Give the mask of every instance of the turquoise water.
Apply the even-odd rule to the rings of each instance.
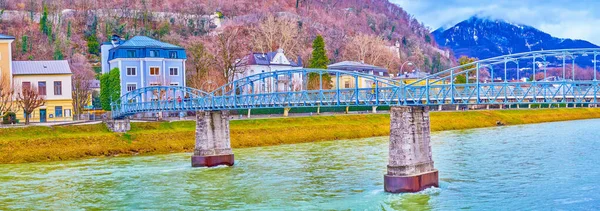
[[[0,165],[0,210],[13,209],[46,209],[61,210],[84,209],[108,209],[131,210],[139,209],[234,210],[453,210],[461,209],[482,210],[589,210],[600,209],[600,129],[600,120],[577,121],[432,133],[432,146],[435,165],[440,171],[440,188],[432,188],[416,194],[390,194],[383,192],[383,175],[386,171],[388,142],[387,137],[254,148],[235,149],[236,163],[234,167],[190,168],[190,154],[186,153],[164,155],[91,159],[78,161],[9,165]]]

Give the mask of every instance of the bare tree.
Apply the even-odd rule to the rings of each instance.
[[[302,45],[301,41],[303,37],[303,33],[300,29],[298,21],[291,18],[283,17],[276,17],[272,15],[267,15],[255,28],[251,29],[251,36],[253,39],[253,47],[257,50],[262,52],[273,51],[279,48],[283,49],[287,52],[288,56],[296,56],[300,54]]]
[[[78,120],[83,112],[84,107],[90,103],[92,91],[91,87],[91,83],[94,78],[94,73],[91,66],[87,60],[83,55],[79,54],[75,54],[71,60],[71,68],[73,72],[72,78],[73,88],[72,96],[73,100],[73,105],[75,116]]]
[[[37,108],[44,105],[45,101],[44,96],[39,94],[38,90],[35,86],[31,85],[30,87],[21,87],[21,92],[18,92],[16,98],[17,103],[20,108],[24,111],[25,115],[25,124],[28,125],[29,123],[31,113]]]
[[[225,83],[232,82],[235,78],[236,74],[242,73],[244,71],[244,67],[246,63],[246,59],[243,58],[249,54],[247,48],[246,41],[244,38],[246,35],[244,30],[238,27],[230,27],[215,37],[215,57],[215,65],[218,71],[222,73],[222,76]]]
[[[191,41],[191,43],[187,45],[188,53],[188,63],[186,72],[187,76],[187,85],[194,88],[203,90],[208,91],[213,91],[208,89],[207,85],[208,85],[207,81],[210,80],[210,74],[212,67],[214,63],[214,57],[208,50],[204,43],[198,39]]]
[[[11,111],[13,107],[14,103],[13,102],[13,97],[14,91],[10,83],[10,80],[8,76],[4,75],[0,77],[0,116],[4,116],[6,112]]]

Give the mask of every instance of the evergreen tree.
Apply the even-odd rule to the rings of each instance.
[[[22,53],[26,53],[28,49],[28,37],[27,35],[23,35],[21,39],[22,41],[21,45],[21,49]]]
[[[329,60],[326,54],[325,45],[322,35],[318,35],[313,42],[313,46],[312,57],[310,60],[310,68],[315,68],[326,69],[328,64],[329,64]]]
[[[101,108],[106,111],[110,111],[111,110],[110,103],[110,91],[109,74],[102,74],[100,77],[100,94]]]
[[[120,97],[121,90],[120,79],[120,72],[118,68],[114,68],[108,73],[104,74],[100,76],[100,103],[103,110],[110,111],[111,109],[111,102],[117,103]]]
[[[96,35],[91,35],[93,36],[88,37],[87,42],[88,51],[90,54],[99,55],[99,51],[100,45],[97,39]]]
[[[309,68],[327,69],[327,65],[329,64],[329,60],[326,54],[325,45],[324,41],[321,35],[318,35],[313,42],[313,46],[312,57],[309,62]],[[331,76],[327,73],[320,74],[316,73],[309,73],[309,89],[316,90],[321,88],[321,86],[325,89],[330,88],[331,84]],[[322,80],[322,85],[318,82]]]
[[[47,35],[49,35],[48,20],[48,10],[46,5],[44,3],[43,7],[43,11],[42,15],[40,19],[40,28],[43,33]]]
[[[60,49],[58,42],[55,46],[54,54],[53,55],[53,59],[56,60],[63,60],[64,58],[64,56],[61,50]]]
[[[66,34],[68,40],[69,39],[71,38],[71,32],[72,34],[71,29],[71,23],[69,20],[67,26],[67,30]]]

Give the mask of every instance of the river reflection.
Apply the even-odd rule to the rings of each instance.
[[[235,149],[236,163],[235,167],[190,168],[190,153],[149,156],[101,158],[78,161],[9,165],[0,165],[0,210],[11,209],[118,209],[123,210],[142,209],[243,210],[445,210],[468,209],[478,210],[551,209],[600,209],[600,157],[598,151],[600,120],[577,121],[445,132],[431,134],[435,165],[440,171],[440,188],[432,188],[416,194],[388,194],[383,191],[383,176],[386,170],[388,143],[387,137],[253,148]]]

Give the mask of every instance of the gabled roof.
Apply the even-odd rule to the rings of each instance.
[[[163,42],[144,36],[136,36],[132,38],[128,40],[127,40],[118,46],[119,47],[131,47],[136,48],[151,47],[164,48],[179,49],[183,49],[182,47],[178,46],[168,43]]]
[[[51,61],[12,61],[13,71],[13,75],[35,75],[58,74],[72,74],[69,64],[66,60],[55,60]]]
[[[249,59],[247,65],[288,65],[286,64],[282,64],[272,63],[272,62],[275,57],[277,53],[275,50],[274,52],[270,52],[264,53],[255,52],[250,55],[249,54]],[[290,62],[289,66],[296,67],[302,67],[302,61],[300,57],[298,55],[297,62],[292,61],[288,57],[288,61]]]
[[[4,40],[9,39],[14,40],[15,38],[15,37],[7,35],[1,34],[0,35],[0,40]]]

